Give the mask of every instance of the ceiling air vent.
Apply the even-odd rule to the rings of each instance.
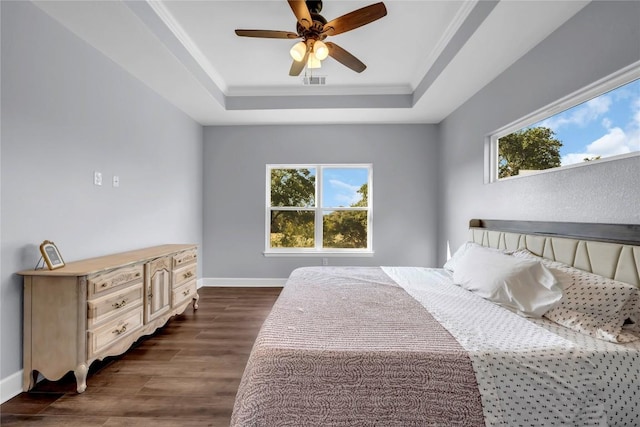
[[[306,85],[325,85],[326,83],[326,76],[304,76],[303,79],[303,84]]]

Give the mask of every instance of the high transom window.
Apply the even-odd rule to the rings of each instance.
[[[352,254],[371,253],[372,203],[372,164],[314,164],[312,165],[267,165],[266,214],[266,254],[297,254],[330,253]]]
[[[576,165],[587,164],[640,154],[640,71],[637,65],[628,70],[624,70],[612,76],[562,100],[496,133],[491,137],[492,157],[489,181],[537,173],[543,170]]]

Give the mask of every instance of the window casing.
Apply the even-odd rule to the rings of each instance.
[[[490,134],[485,141],[485,157],[487,166],[485,170],[485,183],[574,167],[587,166],[595,163],[640,155],[640,63],[635,63],[603,79]],[[521,163],[522,167],[519,172],[510,176],[510,172],[506,172],[505,162],[510,155],[521,161],[527,154],[530,161]],[[542,153],[532,151],[527,138],[540,134],[549,150]],[[598,139],[581,139],[587,124],[602,126]],[[625,109],[626,123],[614,123],[609,119],[608,114],[620,114],[620,109]],[[573,151],[573,147],[558,148],[558,143],[565,145],[564,137],[569,137],[571,146],[575,146],[575,140],[581,140],[583,150]],[[616,151],[603,148],[620,140],[621,133],[626,138],[625,144]],[[517,143],[508,155],[505,150],[500,151],[501,140]],[[569,133],[565,127],[573,124],[575,136]],[[556,134],[559,128],[564,136]]]
[[[265,256],[321,255],[364,256],[372,255],[372,164],[272,164],[266,166]]]

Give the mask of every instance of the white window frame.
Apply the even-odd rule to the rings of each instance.
[[[373,256],[373,163],[351,163],[347,164],[266,164],[265,197],[265,247],[264,256],[318,256],[322,257],[331,256]],[[323,176],[324,170],[333,168],[354,168],[367,169],[368,173],[367,183],[368,181],[367,207],[322,207]],[[315,196],[316,206],[300,208],[296,207],[271,207],[271,169],[302,169],[304,168],[315,169],[316,173],[316,191]],[[271,214],[272,209],[281,210],[313,210],[315,214],[315,233],[314,238],[315,248],[270,248],[270,236]],[[322,234],[323,214],[327,210],[338,210],[367,211],[367,248],[322,248],[323,238]]]
[[[523,175],[502,178],[498,178],[498,140],[502,137],[562,112],[596,97],[640,78],[640,60],[624,68],[534,112],[489,134],[485,138],[485,163],[484,184],[517,179],[525,179],[530,176],[578,167],[583,167],[640,155],[639,151],[599,159],[597,162],[585,162],[536,171]]]

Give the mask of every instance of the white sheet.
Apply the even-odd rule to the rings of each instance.
[[[576,345],[589,352],[590,361],[594,364],[599,378],[598,384],[603,393],[607,415],[607,422],[609,426],[640,426],[640,341],[623,344],[614,343],[588,336],[564,327],[547,319],[531,319],[531,321],[548,330],[572,342]]]
[[[412,267],[382,267],[385,272],[428,310],[454,337],[469,353],[475,372],[482,400],[486,426],[515,425],[573,425],[578,426],[607,425],[602,389],[598,386],[599,378],[595,365],[589,361],[590,353],[569,340],[551,332],[514,313],[481,298],[453,284],[450,274],[444,270]]]

